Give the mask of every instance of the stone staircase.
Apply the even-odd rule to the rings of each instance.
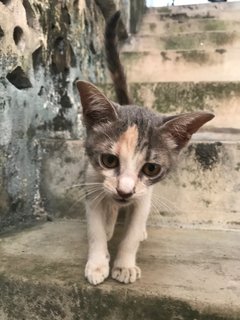
[[[124,61],[131,94],[136,104],[143,105],[163,113],[172,113],[187,112],[197,110],[209,110],[215,114],[215,118],[198,133],[194,136],[191,144],[183,155],[178,169],[167,179],[155,188],[156,202],[160,207],[160,214],[153,214],[148,223],[156,225],[202,227],[213,229],[224,229],[239,228],[240,222],[240,172],[239,168],[240,154],[240,65],[239,27],[240,7],[239,3],[225,4],[215,4],[149,9],[144,17],[142,25],[138,34],[131,37],[127,43],[122,46],[121,55]],[[112,93],[112,88],[110,84],[105,91]]]
[[[87,252],[86,226],[84,220],[84,204],[80,202],[81,190],[68,188],[84,180],[85,161],[82,141],[47,139],[41,142],[42,152],[41,156],[40,189],[44,196],[39,204],[43,211],[40,216],[46,215],[48,222],[23,231],[10,233],[0,236],[0,320],[37,319],[142,320],[226,320],[240,319],[240,130],[240,95],[239,28],[240,4],[220,3],[194,6],[149,9],[144,18],[140,31],[123,45],[121,53],[127,72],[131,94],[136,103],[167,113],[183,112],[206,109],[215,112],[216,118],[197,135],[183,154],[177,170],[155,189],[154,204],[149,221],[149,239],[141,245],[137,261],[143,272],[142,279],[134,284],[126,286],[109,279],[97,288],[91,286],[84,280],[84,268]],[[120,225],[110,246],[110,252],[115,255],[121,229]],[[108,84],[102,87],[108,95],[114,97],[112,85]]]

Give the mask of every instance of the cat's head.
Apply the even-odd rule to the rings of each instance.
[[[161,180],[171,168],[179,152],[187,143],[193,134],[205,123],[213,118],[214,114],[203,112],[198,112],[183,114],[175,116],[163,116],[145,108],[138,107],[133,105],[121,106],[112,102],[108,99],[94,86],[88,82],[78,81],[77,85],[80,95],[83,111],[83,120],[87,130],[86,145],[86,151],[93,167],[102,178],[104,190],[106,194],[120,204],[128,204],[144,195],[150,186]]]

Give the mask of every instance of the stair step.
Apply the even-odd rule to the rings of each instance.
[[[213,18],[212,19],[198,18],[193,19],[187,18],[181,20],[165,19],[160,19],[159,16],[150,15],[150,16],[146,15],[144,18],[138,34],[144,36],[166,34],[177,34],[193,32],[203,32],[222,31],[235,32],[239,31],[240,25],[239,20],[235,21],[221,20]]]
[[[183,50],[161,51],[129,52],[122,52],[121,57],[127,76],[128,82],[146,82],[189,81],[240,81],[240,73],[237,67],[235,66],[239,64],[240,49],[218,49],[204,50],[204,48],[200,50]]]
[[[175,6],[164,7],[158,8],[152,8],[148,9],[147,13],[144,18],[145,20],[149,19],[150,21],[154,16],[161,20],[169,19],[182,22],[185,19],[190,19],[192,20],[201,18],[205,19],[209,19],[216,18],[214,19],[233,20],[239,20],[240,14],[239,15],[240,7],[239,2],[223,2],[221,3],[211,3],[191,5]]]
[[[137,35],[133,37],[123,45],[122,51],[132,52],[141,51],[179,50],[194,50],[203,48],[207,49],[214,48],[240,48],[240,32],[211,31],[213,32],[196,32],[184,33],[165,35]]]
[[[0,259],[1,263],[0,276],[0,290],[1,294],[0,313],[1,319],[37,319],[42,320],[71,319],[140,320],[150,319],[169,320],[173,319],[226,320],[240,319],[240,307],[239,303],[240,289],[239,283],[240,273],[239,265],[240,261],[240,232],[176,229],[160,228],[162,229],[150,228],[148,240],[141,244],[138,256],[138,264],[142,271],[142,279],[131,285],[125,285],[109,279],[97,288],[88,284],[84,278],[84,268],[87,256],[87,249],[86,226],[78,221],[57,221],[17,233],[6,235],[0,239]],[[116,245],[119,241],[121,228],[118,228],[115,238],[110,244],[110,253],[114,256],[116,252]]]
[[[129,88],[131,96],[135,104],[152,108],[162,113],[176,113],[200,110],[208,110],[214,112],[215,116],[214,120],[210,122],[213,127],[228,128],[233,128],[240,129],[240,115],[239,111],[240,99],[240,82],[157,82],[155,83],[130,83]],[[108,97],[115,101],[115,97],[113,87],[112,85],[103,85],[102,89]]]

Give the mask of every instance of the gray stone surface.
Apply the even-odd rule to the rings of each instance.
[[[88,285],[84,277],[84,266],[86,259],[86,233],[85,226],[76,221],[56,221],[36,228],[0,237],[0,316],[2,320],[36,319],[40,320],[65,319],[118,320],[122,319],[167,320],[179,319],[184,320],[224,320],[240,318],[240,276],[239,261],[240,251],[239,246],[240,232],[199,230],[167,229],[149,229],[149,239],[141,245],[138,257],[138,263],[142,270],[142,279],[131,285],[120,284],[110,279],[96,288]],[[111,251],[114,256],[121,231],[119,228],[115,238],[111,245]]]

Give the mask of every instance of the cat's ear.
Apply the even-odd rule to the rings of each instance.
[[[88,82],[84,81],[77,81],[76,84],[80,95],[83,113],[84,122],[88,128],[90,128],[97,124],[109,122],[113,121],[117,119],[117,113],[114,107],[104,94],[101,93],[95,86]]]
[[[214,118],[214,116],[212,113],[204,112],[194,112],[192,113],[188,113],[175,116],[171,116],[164,121],[166,121],[161,128],[162,133],[170,142],[173,147],[177,150],[179,150],[185,146],[190,139],[193,134],[198,131],[198,129],[202,126],[207,122]]]

